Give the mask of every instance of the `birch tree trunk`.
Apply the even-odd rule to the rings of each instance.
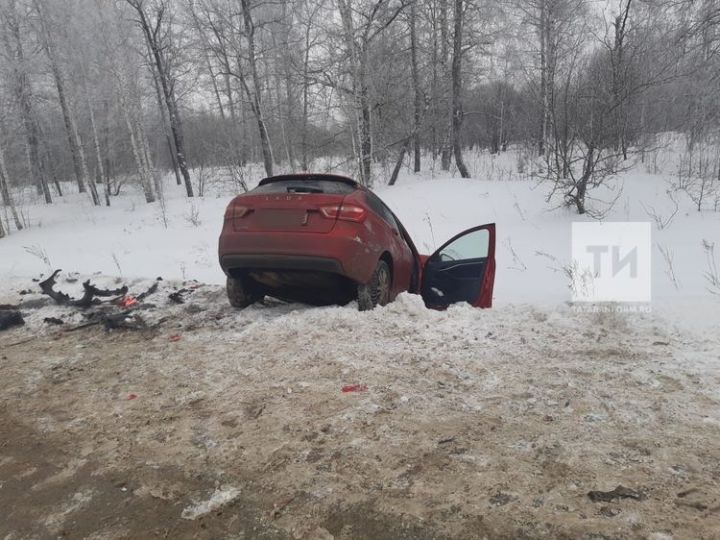
[[[556,104],[556,75],[559,51],[558,50],[560,39],[556,22],[558,6],[558,2],[553,2],[548,5],[554,9],[546,8],[545,33],[545,56],[546,68],[544,113],[545,133],[545,138],[544,142],[546,155],[548,152],[547,146],[550,139],[556,145],[556,139],[555,135],[556,131],[556,116],[555,112]]]
[[[158,31],[162,25],[163,17],[168,6],[164,2],[158,6],[156,14],[156,24],[151,26],[146,14],[144,5],[141,0],[126,0],[135,10],[139,17],[139,23],[143,32],[147,45],[150,49],[153,62],[157,70],[158,77],[167,109],[170,128],[173,139],[178,166],[182,175],[188,198],[193,196],[193,189],[188,169],[184,145],[184,137],[182,123],[177,104],[176,96],[170,85],[170,75],[163,57],[162,46],[159,42]]]
[[[545,147],[548,135],[549,101],[547,83],[547,0],[540,0],[540,24],[538,30],[540,42],[540,102],[541,106],[540,121],[540,130],[538,144],[538,156],[544,156],[546,151]]]
[[[361,160],[362,172],[361,176],[364,182],[368,187],[372,187],[373,183],[372,176],[372,158],[373,152],[372,148],[371,107],[369,93],[369,87],[367,79],[367,52],[364,46],[360,52],[359,83],[358,97],[360,112],[360,122],[359,127]]]
[[[388,185],[392,186],[396,184],[403,161],[406,153],[410,145],[411,138],[407,138],[402,144],[394,167],[389,180]]]
[[[109,207],[110,205],[110,192],[109,179],[105,173],[100,143],[97,128],[95,116],[93,108],[89,98],[89,94],[86,87],[85,91],[86,95],[86,100],[90,121],[91,129],[93,137],[94,148],[98,170],[98,174],[104,186],[104,191],[105,205]]]
[[[71,128],[77,149],[79,162],[80,162],[81,172],[82,178],[86,179],[89,187],[94,205],[99,206],[100,202],[95,182],[89,176],[85,153],[77,126],[73,116],[70,117],[71,123]]]
[[[311,28],[311,24],[308,20],[305,31],[303,62],[303,78],[302,101],[302,117],[301,140],[302,157],[301,158],[301,166],[304,171],[307,171],[309,166],[308,153],[308,143],[309,85],[308,78],[310,66],[310,50]]]
[[[138,137],[142,151],[141,155],[142,157],[144,167],[147,173],[148,181],[154,187],[154,194],[164,205],[164,193],[160,175],[154,165],[148,139],[145,131],[140,120],[136,122]],[[142,113],[139,118],[142,118]]]
[[[2,197],[3,206],[9,207],[17,230],[23,230],[23,225],[20,219],[11,194],[9,190],[9,178],[3,151],[0,147],[0,193]]]
[[[269,135],[264,117],[261,92],[262,88],[257,67],[255,43],[255,26],[250,9],[251,9],[249,0],[241,0],[244,25],[248,49],[248,60],[253,87],[253,91],[250,91],[246,81],[242,80],[257,122],[264,165],[267,176],[273,176],[273,153]]]
[[[423,98],[419,80],[417,50],[418,49],[417,40],[416,23],[417,15],[415,2],[410,6],[410,36],[411,58],[411,71],[414,94],[414,123],[413,127],[414,133],[413,141],[414,163],[414,172],[420,172],[421,168],[421,156],[420,129]]]
[[[454,19],[453,57],[452,60],[452,102],[453,106],[452,127],[452,146],[456,164],[462,178],[469,178],[470,176],[462,157],[461,136],[461,130],[463,119],[462,96],[462,76],[461,67],[464,13],[463,0],[455,0]]]
[[[282,2],[281,15],[285,27],[280,35],[280,42],[279,44],[281,57],[280,59],[284,81],[285,101],[285,115],[286,119],[285,134],[285,141],[288,160],[292,169],[295,169],[295,163],[296,159],[295,150],[295,140],[296,124],[295,117],[296,103],[292,73],[291,54],[289,39],[290,34],[289,30],[292,26],[293,20],[292,14],[288,13],[286,2]]]
[[[108,187],[112,194],[112,182],[113,178],[111,157],[110,138],[109,105],[106,100],[103,105],[104,119],[105,120],[102,127],[102,134],[103,146],[105,150],[103,171],[104,170],[106,181]]]
[[[152,61],[150,63],[153,81],[153,85],[155,90],[158,107],[160,113],[163,132],[165,136],[169,154],[171,159],[171,163],[176,180],[176,185],[182,185],[182,181],[177,160],[177,153],[173,141],[167,117],[167,108],[163,101],[164,100],[158,79],[157,69]],[[146,39],[146,46],[148,51],[148,55],[151,59],[152,55]]]
[[[441,42],[440,61],[442,68],[442,76],[445,80],[443,91],[443,101],[447,114],[442,136],[441,165],[441,169],[446,171],[450,170],[452,146],[453,104],[451,96],[452,95],[451,86],[451,71],[448,67],[449,61],[449,33],[448,10],[448,0],[440,0],[439,12],[441,36]]]
[[[3,33],[6,48],[13,56],[13,73],[15,98],[20,106],[20,111],[25,132],[26,144],[30,175],[39,193],[44,196],[46,204],[52,204],[52,198],[45,173],[39,148],[39,131],[32,104],[32,90],[25,66],[25,58],[18,20],[15,10],[15,0],[9,0],[5,20],[7,31]],[[14,44],[10,44],[8,33],[12,36]]]
[[[613,115],[615,134],[615,148],[621,150],[624,159],[627,160],[626,125],[625,100],[624,96],[625,90],[625,45],[626,31],[632,0],[628,0],[621,14],[616,17],[613,24],[615,34],[613,47],[611,51],[612,85],[612,90],[614,105],[614,111]]]
[[[186,159],[184,147],[184,138],[181,120],[178,112],[178,108],[175,96],[169,90],[163,74],[160,74],[161,86],[163,89],[168,108],[168,119],[174,143],[175,153],[177,163],[183,178],[186,191],[188,197],[193,197],[194,195]]]
[[[43,173],[47,177],[49,175],[55,188],[57,196],[61,197],[63,195],[61,186],[55,169],[52,165],[52,157],[46,144],[42,144],[42,134],[40,131],[39,136],[40,144],[42,149],[43,155],[41,159],[41,165]]]
[[[125,123],[128,130],[133,156],[135,160],[140,177],[146,202],[151,203],[155,201],[155,198],[152,187],[152,180],[149,175],[138,139],[136,135],[135,127],[135,123],[131,116],[126,98],[123,94],[123,88],[120,91],[119,101]]]
[[[438,16],[432,17],[431,36],[432,43],[431,62],[431,93],[432,99],[431,103],[432,121],[430,126],[432,146],[432,155],[434,163],[440,149],[440,142],[438,139],[438,129],[437,122],[439,113],[438,108],[439,83],[438,70],[439,58],[438,45]],[[436,14],[437,0],[433,0],[432,6]]]
[[[80,160],[76,134],[73,127],[74,121],[67,99],[65,86],[61,70],[56,56],[55,47],[49,27],[50,23],[45,4],[43,0],[35,0],[34,4],[39,14],[40,25],[42,32],[42,45],[48,60],[55,85],[62,114],[66,136],[71,155],[76,182],[80,193],[85,193],[87,177],[83,175],[83,171]]]
[[[348,51],[352,81],[353,107],[356,114],[359,157],[360,180],[362,184],[372,188],[372,147],[371,124],[371,110],[369,100],[369,86],[367,78],[368,73],[367,68],[367,39],[357,39],[355,35],[356,29],[353,20],[353,10],[348,0],[338,0],[338,7],[340,11],[346,45]]]

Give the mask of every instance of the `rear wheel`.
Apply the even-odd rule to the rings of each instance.
[[[383,306],[387,304],[390,298],[391,276],[390,268],[384,260],[379,260],[370,280],[367,284],[362,284],[357,286],[358,298],[358,307],[360,311],[372,310],[375,306],[379,305]]]
[[[230,305],[236,308],[245,308],[259,300],[261,296],[256,287],[251,284],[247,278],[238,278],[227,276],[226,290]]]

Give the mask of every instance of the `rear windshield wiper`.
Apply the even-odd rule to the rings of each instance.
[[[309,186],[289,186],[286,188],[288,193],[307,193],[320,194],[325,192],[320,188]]]

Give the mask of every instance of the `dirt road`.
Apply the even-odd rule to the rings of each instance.
[[[577,314],[565,309],[544,311],[522,306],[483,311],[459,306],[444,312],[429,312],[412,296],[383,309],[360,314],[350,308],[304,308],[273,303],[237,313],[225,307],[220,289],[204,286],[183,306],[159,303],[152,316],[169,318],[153,330],[106,332],[95,327],[68,332],[78,316],[61,310],[67,325],[49,328],[41,319],[59,313],[56,307],[29,312],[27,326],[0,335],[0,538],[508,538],[720,538],[720,383],[718,338],[686,336],[648,314]],[[622,484],[634,497],[594,502],[587,492],[612,490]],[[358,392],[342,392],[343,385],[361,384]]]

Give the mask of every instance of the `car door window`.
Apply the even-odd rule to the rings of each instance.
[[[480,229],[459,238],[445,247],[439,252],[438,256],[441,261],[455,261],[467,259],[477,259],[487,257],[489,248],[489,231],[486,229]]]
[[[479,307],[490,307],[492,302],[492,291],[495,263],[494,259],[495,231],[494,223],[465,231],[449,241],[427,259],[423,273],[421,293],[428,307],[442,308],[458,302],[466,302]]]

